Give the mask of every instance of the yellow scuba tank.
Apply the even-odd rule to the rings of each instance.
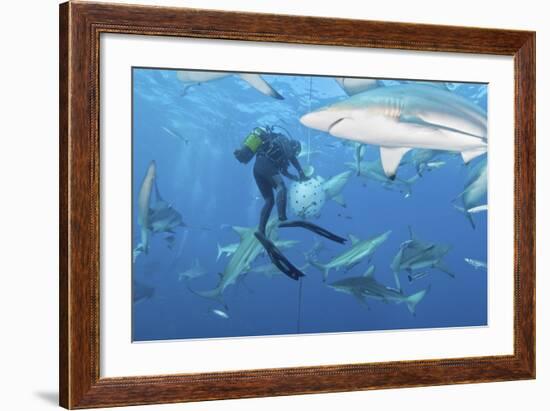
[[[245,164],[249,162],[254,156],[264,141],[263,138],[266,134],[266,130],[260,127],[257,127],[244,139],[242,148],[235,150],[234,154],[238,161]]]
[[[258,149],[261,145],[263,143],[262,136],[267,132],[263,129],[259,127],[257,127],[246,137],[243,143],[243,145],[247,147],[254,153],[256,153]]]

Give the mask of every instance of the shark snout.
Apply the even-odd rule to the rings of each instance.
[[[326,132],[329,132],[332,127],[346,117],[341,112],[333,110],[327,109],[321,109],[306,114],[301,117],[300,121],[304,126]]]

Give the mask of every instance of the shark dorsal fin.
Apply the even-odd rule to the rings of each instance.
[[[410,240],[414,240],[415,238],[413,231],[411,226],[409,224],[408,228],[410,239]]]
[[[373,265],[371,265],[363,275],[363,277],[368,278],[373,278],[374,272],[375,270],[375,266]]]
[[[157,204],[158,202],[163,203],[164,201],[160,194],[158,187],[157,179],[155,177],[154,183],[156,199]]]
[[[249,229],[245,227],[237,226],[233,226],[232,228],[242,239],[249,231]]]
[[[353,245],[357,244],[360,240],[359,238],[351,234],[350,233],[349,238],[352,243],[352,245]]]

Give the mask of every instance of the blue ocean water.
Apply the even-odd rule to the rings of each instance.
[[[352,234],[363,240],[391,229],[391,235],[375,252],[370,262],[375,268],[375,280],[389,287],[396,287],[390,264],[403,242],[410,239],[409,226],[417,239],[452,246],[443,260],[455,279],[436,269],[423,270],[429,274],[410,283],[405,272],[399,274],[404,294],[409,295],[429,287],[430,291],[416,307],[416,314],[412,315],[404,304],[367,299],[368,307],[349,294],[338,292],[326,285],[344,278],[363,275],[370,264],[365,260],[348,270],[330,271],[327,282],[323,282],[321,272],[312,266],[307,267],[301,283],[282,275],[268,276],[250,271],[224,290],[222,302],[202,297],[193,292],[213,289],[230,257],[217,258],[219,245],[237,243],[240,239],[231,226],[255,227],[263,203],[252,174],[253,161],[245,165],[235,159],[233,152],[255,126],[280,125],[304,146],[320,153],[299,158],[302,165],[313,165],[316,174],[326,179],[351,168],[347,163],[354,161],[355,148],[327,134],[308,129],[300,124],[299,118],[309,111],[346,98],[346,94],[332,77],[283,75],[262,75],[264,79],[285,98],[281,101],[263,95],[235,75],[187,88],[178,80],[174,70],[133,68],[133,248],[140,243],[137,197],[148,166],[154,159],[156,166],[156,184],[164,200],[180,213],[187,227],[176,227],[173,233],[152,234],[148,253],[139,255],[133,264],[134,294],[139,286],[153,292],[134,302],[132,324],[134,341],[401,329],[478,326],[487,325],[487,272],[465,262],[465,257],[487,262],[487,212],[473,213],[474,229],[465,216],[451,204],[464,189],[469,171],[480,159],[466,167],[459,155],[445,154],[436,159],[445,163],[442,167],[424,173],[411,185],[411,196],[353,174],[342,191],[346,208],[328,199],[315,223],[342,235]],[[301,229],[279,229],[279,239],[300,241],[297,245],[283,252],[298,266],[305,263],[304,255],[320,240],[323,246],[316,257],[323,264],[352,246],[334,243]],[[447,86],[487,110],[487,86],[483,84],[452,83]],[[180,281],[179,274],[198,264],[206,273],[196,278]],[[416,175],[414,167],[407,165],[408,154],[398,172],[399,179]],[[368,146],[363,161],[376,161],[379,157],[378,147]],[[270,263],[265,255],[260,255],[253,266]],[[398,81],[386,80],[388,86]]]

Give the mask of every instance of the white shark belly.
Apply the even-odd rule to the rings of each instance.
[[[394,118],[382,116],[374,116],[362,121],[351,119],[344,119],[330,128],[330,134],[336,137],[353,140],[361,143],[389,147],[403,147],[455,151],[460,152],[481,149],[486,149],[486,140],[451,130],[424,126],[413,123],[401,122]]]

